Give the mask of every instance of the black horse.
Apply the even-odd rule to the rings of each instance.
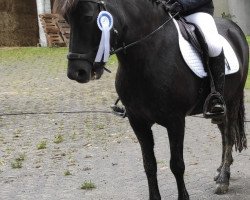
[[[144,166],[148,181],[150,200],[161,200],[157,180],[157,166],[154,151],[154,142],[151,127],[156,123],[167,128],[171,151],[170,167],[176,179],[178,189],[179,199],[190,199],[186,189],[183,176],[185,169],[183,157],[183,145],[185,126],[185,116],[202,113],[202,106],[206,97],[209,93],[208,80],[196,77],[187,66],[184,61],[179,49],[177,31],[174,24],[161,1],[143,0],[57,0],[55,6],[56,11],[64,16],[71,26],[71,34],[69,52],[68,77],[81,83],[86,83],[92,79],[102,77],[104,63],[94,63],[95,58],[101,35],[96,23],[97,16],[102,9],[110,12],[114,19],[114,28],[111,32],[111,46],[115,49],[125,46],[116,52],[119,63],[115,84],[118,95],[125,107],[129,121],[139,141],[142,151]],[[249,50],[244,34],[236,24],[227,20],[219,19],[217,23],[220,33],[230,42],[236,53],[240,64],[239,72],[226,76],[225,93],[225,98],[227,109],[226,120],[218,126],[222,136],[222,161],[218,170],[218,174],[215,178],[217,184],[216,193],[220,194],[228,191],[230,172],[230,166],[233,162],[232,153],[233,145],[241,152],[246,146],[246,139],[244,127],[244,106],[243,91],[248,72]],[[126,45],[139,41],[127,49]],[[158,30],[148,37],[147,36],[155,30]],[[163,24],[165,25],[159,28]]]

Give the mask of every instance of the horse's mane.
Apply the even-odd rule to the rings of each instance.
[[[67,16],[75,7],[79,1],[80,0],[55,0],[53,8],[53,12],[59,14],[63,16]]]
[[[79,1],[80,0],[55,0],[53,7],[53,13],[55,13],[59,14],[63,16],[65,16],[69,15],[71,11],[75,8]],[[158,1],[156,0],[146,0],[151,2],[153,3],[155,3]],[[168,1],[166,0],[161,0],[164,1]]]

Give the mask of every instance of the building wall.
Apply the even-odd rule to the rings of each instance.
[[[233,17],[233,19],[242,29],[245,33],[245,34],[250,35],[250,1],[248,0],[228,0],[229,5],[229,9],[230,13]]]
[[[229,14],[229,9],[228,0],[214,0],[215,12],[215,16],[217,17],[221,17],[222,15],[222,13]]]
[[[0,46],[36,46],[38,42],[38,29],[37,14],[36,1],[32,0],[0,0]]]
[[[37,8],[37,12],[39,17],[38,18],[39,35],[39,45],[43,47],[46,47],[47,45],[47,41],[43,26],[40,18],[40,15],[46,13],[51,13],[51,0],[36,0]]]
[[[225,12],[225,14],[229,14],[232,16],[232,20],[236,22],[242,29],[245,33],[245,34],[250,35],[250,0],[214,0],[215,8],[215,16],[220,17],[223,12]]]

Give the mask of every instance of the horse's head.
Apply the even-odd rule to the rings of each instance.
[[[67,76],[71,79],[81,83],[86,83],[93,79],[98,79],[103,75],[103,70],[104,62],[95,62],[97,52],[101,38],[101,32],[97,24],[97,18],[100,12],[105,9],[104,2],[99,0],[57,0],[54,7],[56,12],[63,15],[66,20],[70,25],[71,29],[70,38],[69,52],[68,57],[68,71]]]
[[[162,6],[155,1],[149,0],[123,0],[118,2],[117,0],[56,0],[54,6],[55,12],[61,14],[67,21],[70,25],[71,29],[70,41],[68,59],[68,77],[81,83],[86,83],[93,79],[98,79],[102,76],[105,62],[107,61],[107,43],[115,49],[115,53],[120,52],[126,52],[119,55],[129,55],[127,48],[133,46],[137,45],[138,48],[133,48],[136,53],[139,47],[143,53],[145,51],[144,47],[136,44],[143,43],[150,36],[152,31],[157,32],[157,28],[163,23],[168,16]],[[100,23],[105,25],[105,16],[102,21],[101,14],[105,9],[114,15],[114,28],[110,30],[110,43],[106,41],[99,46],[105,46],[104,50],[98,47],[103,37],[108,38],[105,31],[101,32]],[[100,49],[105,53],[100,55]],[[152,43],[147,41],[152,47]],[[112,19],[111,14],[110,17]]]

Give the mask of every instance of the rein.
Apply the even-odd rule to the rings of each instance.
[[[136,45],[146,40],[151,37],[159,31],[167,24],[175,18],[179,13],[174,14],[173,17],[169,12],[170,18],[163,23],[163,24],[153,31],[144,37],[138,40],[127,45],[125,45],[116,49],[116,50],[111,51],[110,55],[112,55],[118,53],[122,51],[127,51],[125,50]]]
[[[168,13],[170,17],[169,19],[168,19],[161,25],[156,29],[144,37],[140,39],[136,40],[136,41],[126,45],[124,42],[122,47],[118,47],[117,49],[113,50],[110,51],[110,55],[112,55],[120,52],[123,51],[125,52],[127,49],[139,44],[140,43],[141,43],[148,39],[158,32],[175,17],[180,13],[177,12],[172,16],[169,11]],[[69,52],[67,57],[69,61],[70,60],[86,60],[91,63],[92,61],[89,60],[89,55],[93,55],[93,52],[89,52],[84,54],[75,53],[73,52]],[[106,3],[102,0],[80,0],[78,1],[90,2],[95,3],[99,5],[99,13],[102,11],[107,11]],[[112,28],[113,31],[116,36],[120,34],[118,32],[116,29]],[[110,72],[110,71],[103,66],[104,70]],[[162,3],[164,7],[164,5],[166,4]]]

